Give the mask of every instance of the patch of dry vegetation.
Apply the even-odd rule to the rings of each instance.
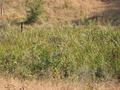
[[[110,6],[105,3],[100,1],[101,0],[43,0],[44,2],[44,14],[43,16],[45,20],[47,20],[52,23],[57,23],[55,22],[63,23],[67,23],[71,21],[72,20],[76,20],[82,18],[91,16],[104,11],[109,8],[105,6]],[[8,1],[10,0],[5,0],[6,2],[4,4],[4,16],[9,19],[22,18],[24,18],[26,16],[25,9],[25,1],[23,0],[16,0]]]
[[[40,17],[38,24],[44,23],[57,24],[55,23],[62,24],[71,24],[73,20],[78,22],[82,19],[88,18],[94,16],[98,17],[100,16],[102,18],[98,20],[101,21],[104,26],[105,23],[109,23],[115,25],[117,24],[118,26],[120,23],[120,16],[119,18],[120,12],[120,6],[119,8],[120,1],[118,0],[43,0],[43,7],[44,7],[42,15]],[[7,20],[12,21],[16,19],[18,20],[21,19],[26,18],[25,4],[27,0],[4,0],[3,13],[5,14],[2,16],[0,16],[0,18],[3,18]]]

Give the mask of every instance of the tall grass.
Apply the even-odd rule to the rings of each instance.
[[[119,28],[105,27],[86,27],[84,28],[75,28],[77,29],[69,28],[53,28],[49,30],[44,28],[38,29],[32,28],[21,33],[19,31],[15,30],[8,30],[0,31],[0,69],[1,73],[5,73],[19,77],[24,77],[24,78],[28,77],[43,78],[58,78],[63,79],[67,78],[74,79],[79,79],[89,77],[95,79],[109,79],[113,77],[120,77],[120,33]]]

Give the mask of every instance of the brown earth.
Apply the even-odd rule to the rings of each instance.
[[[53,81],[51,82],[47,80],[46,81],[32,80],[22,80],[10,78],[5,78],[1,77],[3,78],[0,77],[0,90],[120,90],[120,83],[118,83],[118,82],[114,80],[112,81],[108,81],[99,83],[87,82],[76,82],[60,81]]]

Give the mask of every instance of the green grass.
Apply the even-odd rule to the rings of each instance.
[[[91,77],[94,79],[105,79],[114,78],[120,76],[120,33],[119,28],[107,27],[101,27],[95,26],[89,27],[91,26],[88,27],[72,29],[74,28],[54,28],[50,29],[42,28],[41,29],[37,28],[32,28],[28,30],[24,30],[22,33],[15,29],[1,30],[0,33],[0,72],[19,77],[28,78],[26,77],[43,78],[59,78],[63,79],[65,78],[80,79],[84,77]]]

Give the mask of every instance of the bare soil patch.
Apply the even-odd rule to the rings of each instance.
[[[46,81],[32,80],[22,80],[10,78],[6,78],[0,77],[0,90],[120,90],[120,84],[116,81],[115,80],[111,81],[103,82],[99,83],[87,82],[75,82],[63,81],[65,82],[61,81],[63,82],[59,81],[53,81],[51,82],[47,80]]]

